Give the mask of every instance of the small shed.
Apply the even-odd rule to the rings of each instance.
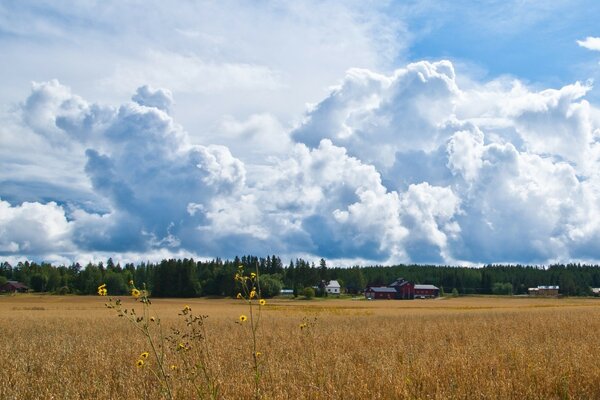
[[[439,288],[433,285],[429,284],[414,284],[414,292],[415,298],[419,298],[423,299],[430,298],[435,298],[439,296]]]
[[[4,284],[0,287],[0,292],[7,293],[17,293],[15,292],[23,293],[27,292],[29,288],[21,282],[9,280]]]
[[[341,287],[338,281],[336,280],[332,280],[331,279],[325,287],[325,289],[326,293],[331,294],[340,294]]]

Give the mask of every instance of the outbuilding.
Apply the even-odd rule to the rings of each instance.
[[[15,292],[23,293],[27,292],[29,288],[21,282],[9,280],[4,284],[0,287],[0,292],[7,293],[17,293]]]
[[[439,296],[439,288],[433,285],[427,284],[414,284],[414,294],[415,298],[419,298],[423,299],[430,298],[435,298]]]
[[[364,293],[366,298],[370,300],[373,299],[396,299],[397,290],[391,287],[367,287]]]
[[[530,288],[529,287],[528,292],[530,296],[553,297],[557,297],[559,294],[559,286],[538,286],[535,288]]]

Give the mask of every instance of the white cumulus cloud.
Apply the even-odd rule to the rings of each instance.
[[[592,37],[590,36],[583,40],[577,40],[577,44],[580,46],[593,51],[600,51],[600,38],[596,37]]]
[[[238,254],[308,255],[375,262],[544,262],[569,259],[598,260],[600,256],[595,244],[600,237],[599,110],[586,99],[591,87],[576,82],[561,88],[535,90],[516,80],[501,79],[460,87],[452,62],[416,62],[386,75],[363,69],[351,69],[341,82],[307,110],[302,122],[290,130],[271,113],[251,114],[244,119],[226,115],[201,145],[176,120],[172,112],[174,97],[168,89],[143,85],[122,105],[104,105],[88,101],[57,81],[34,84],[31,93],[15,113],[18,117],[0,130],[9,148],[0,150],[11,172],[26,164],[30,172],[16,181],[1,173],[4,199],[0,204],[0,253],[11,258],[25,253],[57,259],[85,254],[189,254],[229,257]],[[10,149],[20,149],[16,134],[30,138],[32,155],[19,158]]]

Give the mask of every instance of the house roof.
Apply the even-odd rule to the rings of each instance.
[[[414,287],[415,289],[430,290],[439,290],[439,288],[433,285],[429,284],[415,284]]]
[[[396,293],[396,289],[395,289],[391,287],[369,287],[366,289],[377,293]]]
[[[332,280],[327,284],[326,288],[339,288],[341,287],[338,281],[336,280]]]

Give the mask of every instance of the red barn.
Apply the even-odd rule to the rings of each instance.
[[[28,288],[27,286],[19,282],[10,280],[3,284],[0,288],[0,292],[8,292],[13,293],[18,292],[22,293],[27,292]]]
[[[397,292],[397,299],[414,299],[414,285],[410,282],[402,278],[398,278],[398,279],[388,286],[395,288]]]
[[[434,298],[439,296],[439,288],[433,285],[425,284],[415,284],[414,287],[414,294],[415,298]]]
[[[396,289],[389,287],[367,287],[364,293],[367,299],[395,299],[397,294]]]
[[[381,287],[375,287],[369,286],[365,291],[365,297],[368,299],[414,299],[414,285],[410,282],[407,281],[402,278],[399,278],[391,284],[387,286]]]

